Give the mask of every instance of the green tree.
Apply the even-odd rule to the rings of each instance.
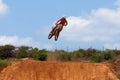
[[[47,58],[47,51],[44,49],[40,50],[39,50],[35,52],[35,54],[34,58],[38,60],[45,61]]]
[[[28,56],[32,58],[36,57],[35,56],[35,52],[36,53],[40,50],[37,48],[32,48],[29,52]]]
[[[3,59],[12,57],[16,54],[14,54],[15,47],[11,45],[6,45],[4,46],[0,46],[0,58]]]
[[[17,50],[16,55],[16,57],[19,58],[24,58],[28,57],[28,51],[29,47],[27,46],[22,46]]]

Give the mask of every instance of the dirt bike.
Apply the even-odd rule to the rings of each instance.
[[[54,35],[55,37],[54,36],[55,41],[57,41],[59,36],[60,31],[60,27],[63,25],[59,24],[57,25],[56,26],[54,29],[52,29],[48,36],[48,39],[51,39]]]

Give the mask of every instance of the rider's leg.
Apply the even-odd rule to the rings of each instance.
[[[62,31],[63,27],[63,25],[61,23],[59,26],[59,30]]]
[[[53,26],[51,32],[51,33],[54,32],[55,28],[57,27],[55,26]]]
[[[57,38],[55,38],[55,40],[56,42],[62,29],[62,26],[59,30],[59,32],[57,34]]]
[[[58,38],[61,31],[59,31],[57,35]]]
[[[61,31],[59,30],[56,36],[55,35],[55,40],[56,42],[58,38]]]
[[[57,36],[58,38],[61,31],[62,31],[63,27],[62,25],[59,25],[59,32],[58,32]]]

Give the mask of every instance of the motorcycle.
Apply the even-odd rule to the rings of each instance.
[[[51,31],[48,36],[48,39],[50,39],[54,36],[55,41],[57,41],[59,36],[60,31],[60,27],[63,25],[59,24],[57,26],[56,24],[56,28],[55,26]]]

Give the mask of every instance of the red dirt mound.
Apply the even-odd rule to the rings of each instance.
[[[77,63],[69,62],[44,62],[32,60],[25,60],[23,61],[17,62],[6,68],[0,73],[0,80],[119,80],[113,72],[108,66],[103,63],[79,63],[75,62]]]

